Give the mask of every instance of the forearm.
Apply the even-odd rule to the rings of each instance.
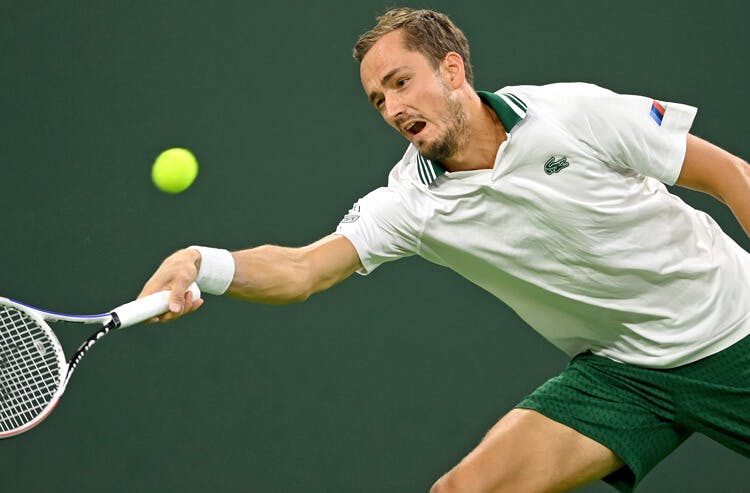
[[[295,248],[267,245],[232,253],[235,263],[235,274],[228,291],[228,295],[249,301],[272,304],[282,304],[303,301],[313,294],[327,289],[346,278],[361,267],[356,251],[349,241],[339,235],[330,235],[307,246]]]
[[[235,274],[227,293],[228,295],[248,301],[271,304],[284,304],[306,300],[312,293],[309,273],[304,261],[303,251],[299,248],[292,248],[270,245],[265,245],[232,253],[235,261]]]

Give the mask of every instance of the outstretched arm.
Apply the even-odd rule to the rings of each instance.
[[[742,159],[704,140],[692,135],[688,135],[686,153],[682,169],[676,183],[684,187],[710,194],[727,205],[739,221],[746,233],[750,236],[750,165]]]
[[[302,248],[290,248],[268,245],[233,253],[236,269],[234,278],[228,290],[228,295],[249,301],[273,304],[282,304],[303,301],[314,293],[327,289],[348,277],[361,267],[358,255],[350,241],[341,235],[330,235],[320,240]]]
[[[226,294],[243,300],[271,304],[282,304],[303,301],[313,294],[326,289],[345,279],[362,266],[356,251],[349,240],[339,235],[330,235],[307,246],[296,248],[269,245],[238,251],[232,253],[235,266],[234,276]],[[188,248],[176,252],[167,258],[144,286],[140,296],[163,290],[171,290],[170,312],[157,319],[163,321],[170,320],[195,310],[202,304],[202,300],[192,300],[186,289],[197,277],[201,264],[201,255],[199,251]]]

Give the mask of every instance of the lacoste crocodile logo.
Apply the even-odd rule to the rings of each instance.
[[[554,173],[557,173],[570,165],[566,157],[563,157],[557,160],[556,157],[552,156],[547,161],[544,166],[544,170],[546,174],[551,175]]]

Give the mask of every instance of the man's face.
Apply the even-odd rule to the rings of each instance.
[[[394,31],[384,36],[373,45],[361,62],[360,73],[362,84],[370,102],[387,122],[415,146],[425,158],[436,161],[442,161],[452,156],[466,139],[466,116],[461,105],[453,95],[441,69],[436,70],[422,53],[405,49],[401,31]]]

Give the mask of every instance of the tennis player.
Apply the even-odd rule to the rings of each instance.
[[[631,492],[649,471],[694,432],[699,432],[748,457],[750,450],[750,257],[707,216],[668,192],[664,184],[676,184],[709,193],[729,206],[746,231],[750,231],[750,167],[741,159],[689,133],[697,109],[687,105],[616,93],[583,83],[506,87],[492,93],[474,90],[467,38],[444,14],[426,10],[394,9],[379,17],[377,25],[359,39],[354,50],[367,99],[384,120],[411,143],[390,173],[387,185],[360,198],[332,234],[303,248],[267,245],[235,252],[200,246],[185,248],[168,257],[145,285],[142,294],[170,288],[174,292],[169,320],[199,308],[202,302],[182,293],[194,278],[205,292],[230,295],[250,301],[272,303],[299,302],[355,273],[367,274],[386,262],[413,255],[449,267],[509,305],[534,329],[572,358],[569,367],[530,394],[495,425],[473,451],[435,483],[432,492],[563,492],[602,478],[623,492]]]

